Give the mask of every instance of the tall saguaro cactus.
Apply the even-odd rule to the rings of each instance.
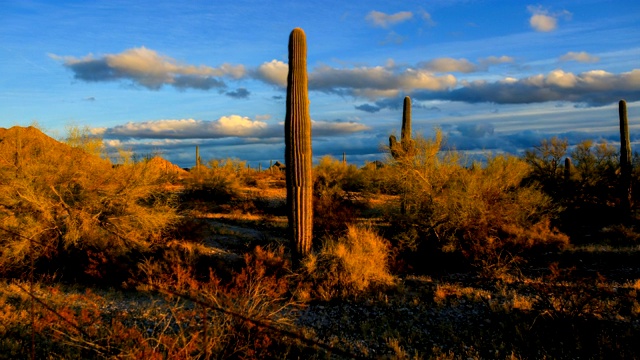
[[[289,57],[289,67],[287,81],[287,92],[285,126],[285,152],[288,220],[293,251],[294,264],[311,251],[313,219],[312,208],[312,191],[313,187],[312,168],[311,121],[309,112],[308,83],[306,57],[306,36],[303,30],[296,27],[290,34],[288,47]]]
[[[631,197],[632,193],[631,182],[631,173],[632,169],[631,160],[631,148],[628,124],[626,104],[626,100],[619,100],[620,137],[621,144],[620,153],[621,188],[621,205],[624,216],[628,218],[631,212]]]
[[[402,142],[398,143],[396,137],[392,134],[389,138],[390,148],[392,156],[397,159],[401,155],[408,155],[412,154],[414,146],[411,137],[411,100],[409,96],[405,96],[403,104],[403,113],[401,135],[401,141]]]

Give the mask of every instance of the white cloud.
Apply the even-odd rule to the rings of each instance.
[[[450,74],[436,75],[432,72],[424,69],[415,69],[409,68],[402,70],[394,70],[394,62],[390,62],[385,66],[367,67],[337,68],[326,65],[318,66],[308,73],[309,89],[324,92],[370,99],[376,99],[397,96],[401,91],[408,92],[415,90],[442,90],[451,88],[456,85],[456,77]],[[277,60],[260,65],[255,72],[255,77],[267,83],[286,88],[286,80],[288,69],[288,64]],[[460,61],[460,66],[464,65],[464,61]]]
[[[181,63],[170,57],[160,54],[155,51],[144,47],[127,49],[120,54],[109,54],[97,57],[90,54],[81,58],[66,56],[49,55],[54,59],[62,61],[64,66],[73,71],[76,79],[90,82],[124,80],[129,80],[133,83],[156,91],[166,84],[180,89],[191,88],[206,90],[213,88],[222,88],[226,86],[222,78],[240,79],[247,74],[243,65],[222,64],[219,68],[201,65],[197,66]]]
[[[515,59],[512,57],[503,55],[503,56],[496,57],[498,56],[490,56],[486,58],[480,60],[480,65],[484,68],[493,65],[508,63],[514,63]]]
[[[561,70],[554,70],[548,74],[546,80],[546,84],[553,86],[557,86],[563,88],[573,88],[577,83],[578,79],[575,75],[571,73],[567,73]]]
[[[398,12],[394,14],[388,14],[374,10],[367,14],[366,19],[372,26],[386,28],[392,25],[411,19],[413,15],[411,12],[407,11]]]
[[[558,25],[558,18],[562,17],[566,19],[570,19],[572,14],[566,10],[554,13],[550,13],[549,10],[540,6],[531,6],[531,5],[526,8],[532,15],[529,20],[530,26],[535,30],[539,32],[548,32],[552,31],[556,29]]]
[[[255,136],[261,131],[267,128],[266,122],[256,120],[252,120],[247,117],[242,117],[238,115],[222,116],[217,121],[213,121],[210,128],[215,132],[229,136]]]
[[[469,73],[477,71],[476,65],[466,59],[441,58],[437,58],[422,64],[422,67],[427,70],[437,72],[456,72]]]
[[[131,122],[106,129],[103,134],[108,137],[135,138],[172,138],[177,139],[194,138],[246,137],[263,135],[267,128],[267,123],[259,120],[251,120],[250,118],[237,115],[231,115],[229,116],[223,116],[216,120],[210,121],[190,119],[172,119],[141,122]]]
[[[439,90],[453,88],[456,84],[456,80],[455,76],[448,74],[440,76],[434,76],[432,73],[420,70],[407,69],[396,78],[398,78],[397,82],[400,88],[406,91],[418,89]]]
[[[599,57],[591,55],[586,52],[582,51],[583,52],[569,52],[566,54],[560,57],[561,62],[562,61],[574,61],[586,63],[592,63],[600,61]]]
[[[93,135],[103,135],[107,129],[106,127],[95,127],[97,128],[92,128],[90,129],[90,133]]]
[[[257,68],[256,73],[256,77],[268,83],[282,87],[286,87],[287,83],[288,68],[288,64],[278,60],[274,60],[262,64]]]
[[[322,66],[315,69],[309,76],[309,85],[311,89],[328,92],[364,97],[371,99],[381,97],[394,96],[400,91],[410,91],[418,89],[427,90],[441,90],[453,87],[456,83],[455,77],[450,74],[439,76],[425,70],[408,69],[398,72],[380,66],[374,67],[361,67],[345,69],[334,68],[327,66]]]
[[[254,119],[238,115],[228,115],[211,121],[191,119],[168,119],[138,122],[131,122],[98,131],[112,146],[135,142],[147,144],[151,144],[151,140],[174,141],[179,141],[187,139],[211,139],[240,138],[244,141],[254,142],[283,136],[283,123],[269,124],[265,120],[270,119],[269,115],[258,116]],[[366,125],[353,121],[312,121],[313,133],[317,137],[341,135],[364,131],[369,129]]]
[[[635,69],[629,72],[617,74],[610,73],[603,70],[593,70],[576,74],[557,69],[547,74],[539,74],[520,79],[508,78],[494,82],[481,81],[461,82],[462,86],[451,91],[431,92],[420,92],[414,95],[415,99],[430,100],[444,100],[459,101],[471,103],[488,102],[503,104],[513,104],[536,103],[551,101],[567,101],[598,106],[614,103],[622,98],[632,101],[640,100],[640,69]]]
[[[549,32],[555,30],[557,27],[557,19],[553,17],[543,14],[533,14],[529,21],[531,27],[540,32]]]

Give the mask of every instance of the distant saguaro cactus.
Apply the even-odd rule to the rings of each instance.
[[[628,124],[626,104],[626,100],[619,100],[620,135],[621,148],[620,149],[620,161],[621,183],[621,205],[624,216],[629,218],[631,211],[631,200],[632,196],[631,177],[632,168],[631,159],[631,148]]]
[[[196,165],[196,170],[199,170],[200,168],[201,160],[199,152],[199,147],[200,146],[196,145],[196,159],[195,157]]]
[[[287,91],[285,125],[285,152],[288,219],[292,246],[294,265],[311,251],[313,223],[312,202],[313,179],[312,174],[311,121],[309,110],[307,69],[306,58],[306,36],[303,30],[296,27],[290,34],[288,47],[289,67],[287,81]]]
[[[571,176],[572,168],[572,164],[571,159],[567,157],[568,158],[565,158],[564,174],[564,178],[565,182],[568,182],[570,180]]]
[[[20,136],[20,132],[18,132],[15,141],[16,141],[15,146],[14,164],[16,171],[16,177],[17,177],[20,171],[21,167],[21,152],[22,144]]]
[[[402,142],[398,143],[396,138],[393,134],[389,138],[389,144],[391,153],[394,158],[397,159],[402,155],[411,155],[414,150],[414,143],[411,137],[411,100],[409,96],[405,96],[403,104],[403,113],[401,135],[401,141]]]

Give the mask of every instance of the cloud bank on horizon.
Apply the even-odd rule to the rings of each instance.
[[[348,149],[365,161],[380,155],[380,146],[392,131],[397,131],[403,96],[412,96],[415,126],[428,130],[439,126],[449,135],[451,145],[463,150],[492,150],[516,152],[552,133],[578,141],[600,129],[599,137],[616,140],[610,128],[597,125],[619,99],[625,98],[633,109],[640,100],[640,32],[640,6],[628,3],[627,13],[606,21],[607,2],[584,5],[571,1],[561,5],[531,5],[501,0],[491,5],[452,1],[425,4],[412,0],[399,7],[379,0],[364,4],[336,3],[323,8],[298,5],[315,11],[296,11],[298,23],[291,27],[284,17],[258,5],[255,14],[233,1],[221,1],[215,4],[190,4],[173,11],[170,23],[161,2],[146,10],[144,19],[116,11],[113,18],[88,4],[74,8],[79,22],[88,14],[101,14],[100,20],[79,24],[97,34],[108,25],[111,32],[105,43],[84,41],[81,47],[53,46],[45,52],[52,63],[45,66],[13,57],[21,65],[73,78],[71,85],[56,85],[63,97],[74,96],[81,101],[60,100],[49,108],[78,110],[72,117],[88,120],[109,144],[144,149],[159,147],[172,150],[175,159],[187,159],[184,149],[198,143],[219,154],[232,151],[239,156],[277,158],[281,150],[283,103],[288,67],[286,60],[286,34],[297,25],[308,30],[310,62],[308,67],[312,106],[314,150],[340,154],[336,149]],[[92,109],[115,116],[113,121],[91,121]],[[238,32],[233,24],[251,20],[256,23]],[[234,45],[242,35],[251,40],[251,46]],[[269,42],[276,26],[282,33],[277,43]],[[22,97],[6,91],[7,105]],[[112,4],[106,8],[122,11],[127,6]],[[579,119],[585,119],[576,130],[568,130]],[[42,11],[42,18],[28,20],[46,22],[47,11]],[[498,9],[510,17],[495,18]],[[222,41],[226,36],[234,37],[234,43]],[[138,41],[132,28],[144,35]],[[173,47],[166,38],[177,42]],[[24,5],[11,5],[19,10]],[[215,22],[201,20],[216,18]]]
[[[93,134],[122,139],[140,138],[157,139],[213,139],[230,137],[247,138],[270,138],[283,136],[283,123],[270,124],[260,119],[252,119],[238,115],[221,116],[216,120],[170,119],[136,122],[131,122],[109,128],[99,128],[94,130]],[[312,128],[314,136],[324,137],[329,136],[338,136],[368,130],[366,125],[351,121],[347,122],[339,121],[320,121],[312,120]]]
[[[545,74],[538,74],[522,78],[507,77],[492,82],[484,80],[467,81],[458,79],[453,73],[465,74],[486,71],[489,66],[515,63],[512,57],[504,55],[484,58],[475,63],[467,59],[439,58],[426,60],[416,65],[400,68],[393,64],[386,66],[339,68],[322,65],[311,69],[309,73],[309,90],[383,102],[400,95],[411,95],[420,100],[444,100],[474,103],[482,102],[502,104],[524,104],[553,101],[581,102],[593,106],[609,104],[623,97],[630,101],[640,100],[640,68],[618,74],[596,69],[577,74],[558,69]],[[97,58],[91,55],[81,58],[52,55],[55,59],[61,60],[64,67],[72,71],[76,79],[89,82],[125,80],[151,90],[157,90],[166,85],[182,90],[187,89],[209,90],[227,88],[224,78],[236,80],[251,78],[282,88],[286,87],[288,64],[274,59],[248,71],[244,65],[221,64],[217,67],[183,64],[172,58],[143,47],[126,50],[119,54],[109,54]],[[559,61],[597,62],[599,58],[584,52],[569,52],[559,57]],[[237,98],[249,98],[249,91],[243,87],[224,94]],[[364,106],[370,110],[375,108]]]

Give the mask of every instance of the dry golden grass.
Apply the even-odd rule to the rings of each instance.
[[[315,286],[312,290],[316,292],[320,298],[327,300],[334,297],[351,296],[358,296],[365,293],[372,287],[389,286],[394,284],[395,278],[389,271],[389,251],[388,242],[371,229],[366,227],[350,225],[346,234],[336,239],[326,239],[320,251],[316,254],[312,254],[303,260],[302,270]],[[304,292],[303,298],[310,298],[309,294]]]

